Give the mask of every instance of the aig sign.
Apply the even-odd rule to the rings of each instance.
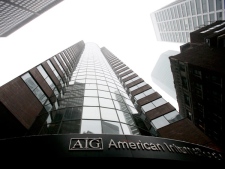
[[[102,138],[72,138],[70,139],[69,150],[103,150],[103,143]]]

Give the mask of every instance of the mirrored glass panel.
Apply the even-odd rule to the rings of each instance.
[[[103,121],[102,122],[103,134],[123,134],[120,124],[120,123],[115,122]]]
[[[99,106],[98,99],[99,98],[89,97],[84,97],[84,106]]]
[[[169,122],[170,123],[172,123],[182,119],[182,117],[176,110],[174,111],[173,111],[169,113],[164,115],[165,117]]]
[[[99,107],[83,107],[82,119],[100,119],[100,114]]]
[[[117,114],[115,110],[115,109],[100,108],[101,112],[101,116],[103,120],[120,121],[118,119],[118,118]]]
[[[110,92],[104,91],[99,91],[101,90],[98,91],[99,97],[107,98],[111,99],[111,97]]]
[[[97,89],[97,85],[95,84],[85,84],[85,89]]]
[[[99,98],[100,106],[105,107],[114,108],[113,101],[110,99]]]
[[[158,129],[165,126],[169,124],[169,122],[164,118],[166,117],[162,116],[160,117],[159,117],[151,121],[151,122],[156,129]]]
[[[83,134],[102,134],[102,132],[101,121],[99,120],[82,120],[81,127],[81,129],[80,133]]]
[[[98,95],[97,90],[85,90],[84,92],[84,96],[96,96],[97,98]]]
[[[149,103],[145,105],[141,107],[141,108],[144,113],[155,108],[155,106],[151,103]]]
[[[158,107],[168,102],[163,99],[164,98],[160,98],[158,99],[153,101],[152,103],[157,107]]]

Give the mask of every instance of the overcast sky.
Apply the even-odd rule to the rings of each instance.
[[[150,13],[155,11],[175,0],[159,0],[155,1],[151,0],[65,0],[5,38],[0,38],[0,55],[1,59],[0,72],[0,86],[4,84],[51,57],[65,49],[82,40],[85,42],[95,42],[100,48],[105,47],[109,50],[143,79],[163,96],[170,103],[177,108],[176,101],[171,98],[158,88],[151,80],[151,72],[159,56],[167,50],[181,51],[179,49],[182,44],[162,42],[157,41],[152,24]]]

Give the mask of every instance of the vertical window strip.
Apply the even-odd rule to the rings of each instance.
[[[68,79],[67,74],[65,72],[63,68],[56,57],[55,55],[54,57],[53,57],[56,62],[65,76],[66,78],[67,81]]]
[[[31,75],[29,74],[31,73],[27,73],[22,76],[21,77],[23,80],[27,85],[30,89],[40,102],[45,108],[47,112],[51,112],[50,111],[52,107],[52,106],[49,100],[46,95],[45,95],[43,91],[40,87],[35,81]]]
[[[55,68],[54,67],[50,60],[47,61],[47,62],[50,67],[57,78],[60,82],[60,83],[62,86],[63,87],[66,85],[64,84],[62,79]]]
[[[53,82],[47,74],[43,67],[42,67],[40,64],[37,68],[45,80],[48,84],[49,86],[53,91],[57,98],[58,98],[59,94],[59,92],[57,88],[56,87]]]

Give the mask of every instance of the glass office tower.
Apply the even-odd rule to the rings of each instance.
[[[58,108],[50,112],[46,122],[41,129],[39,134],[56,134],[75,133],[112,134],[139,134],[139,131],[134,122],[131,114],[137,114],[137,112],[125,91],[103,55],[99,47],[93,43],[86,43],[84,51],[74,72],[70,72],[71,76],[68,81],[69,85],[65,87],[65,91],[59,102]],[[38,68],[43,75],[47,73],[39,65]],[[26,74],[21,77],[26,81],[28,76]],[[50,61],[46,62],[51,65]],[[68,64],[68,71],[70,66]]]
[[[4,85],[0,89],[0,148],[5,157],[18,156],[22,150],[25,156],[38,157],[40,153],[43,157],[80,157],[84,158],[89,157],[124,157],[128,159],[153,159],[186,161],[195,160],[200,161],[199,156],[193,156],[194,151],[204,150],[216,155],[214,160],[220,160],[222,156],[216,152],[220,149],[206,136],[198,129],[186,119],[183,118],[170,103],[163,99],[161,95],[115,56],[109,50],[104,47],[100,48],[94,43],[85,43],[81,41],[53,56],[12,80]],[[192,148],[187,157],[177,147],[185,147]],[[176,155],[176,153],[181,153],[181,157]],[[185,131],[188,127],[189,132]],[[171,151],[175,153],[172,156]]]
[[[174,42],[183,43],[190,42],[190,33],[197,29],[205,26],[218,20],[224,20],[225,16],[225,8],[223,0],[177,0],[171,3],[164,7],[150,14],[151,18],[154,28],[157,40],[161,41]]]
[[[0,0],[0,37],[6,37],[26,24],[39,16],[45,12],[59,3],[63,1],[64,0]]]

